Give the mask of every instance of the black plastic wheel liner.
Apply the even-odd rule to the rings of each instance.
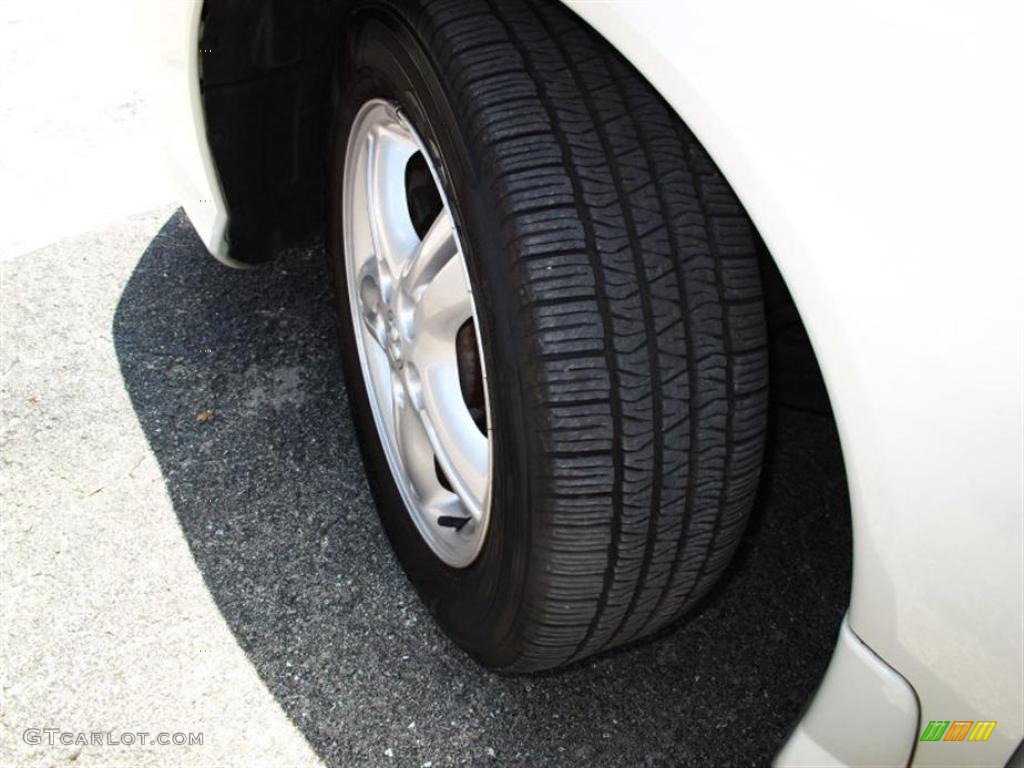
[[[345,0],[219,0],[205,3],[199,47],[201,87],[206,120],[207,136],[230,212],[229,239],[232,258],[252,265],[270,260],[277,251],[323,225],[326,147],[331,108],[331,76],[341,38]]]

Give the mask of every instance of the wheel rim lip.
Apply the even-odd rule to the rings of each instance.
[[[435,555],[451,568],[465,568],[475,561],[483,547],[489,529],[494,465],[490,397],[480,324],[474,294],[453,210],[428,147],[396,102],[376,98],[367,101],[359,110],[353,121],[346,150],[343,178],[343,238],[348,299],[360,366],[375,426],[391,473],[407,511],[421,537]],[[363,322],[359,292],[359,269],[353,235],[353,223],[358,214],[354,191],[358,183],[366,190],[371,152],[363,153],[365,162],[359,163],[359,154],[368,142],[371,131],[385,124],[401,128],[423,156],[449,222],[456,249],[455,259],[460,262],[468,290],[482,378],[487,430],[487,475],[479,519],[459,530],[438,525],[436,517],[419,499],[403,466],[396,438],[388,431],[383,414],[380,389],[371,372],[368,346],[376,343]],[[373,201],[367,195],[365,216],[369,219]]]

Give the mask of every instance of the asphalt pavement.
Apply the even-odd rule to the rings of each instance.
[[[691,616],[654,639],[541,676],[502,676],[483,670],[451,644],[432,622],[388,549],[365,482],[337,362],[321,244],[314,242],[287,252],[270,268],[246,271],[226,269],[207,256],[183,214],[167,209],[0,263],[0,494],[0,595],[2,599],[0,765],[238,765],[423,766],[478,765],[585,766],[767,765],[824,672],[848,597],[851,539],[839,444],[829,418],[776,406],[765,475],[749,533],[724,581]],[[28,727],[124,732],[203,732],[202,746],[30,745],[23,736]]]

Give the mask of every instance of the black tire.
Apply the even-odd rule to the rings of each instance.
[[[488,666],[517,672],[551,668],[642,637],[675,620],[708,591],[730,561],[750,512],[762,460],[767,400],[767,364],[764,314],[752,227],[733,193],[697,140],[631,66],[558,2],[539,0],[381,0],[358,5],[349,28],[332,162],[330,242],[347,386],[372,491],[395,551],[426,604],[454,640]],[[466,569],[448,568],[426,547],[406,512],[376,434],[358,361],[346,295],[340,214],[344,152],[351,121],[361,105],[374,96],[397,100],[430,147],[454,212],[476,296],[489,378],[495,463],[491,526],[480,557]]]

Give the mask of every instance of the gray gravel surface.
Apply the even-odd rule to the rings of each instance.
[[[544,676],[513,677],[490,674],[457,650],[434,625],[392,556],[365,483],[338,368],[321,247],[317,243],[285,253],[271,268],[234,272],[209,259],[182,214],[148,217],[0,265],[3,335],[3,621],[5,685],[0,763],[64,764],[72,752],[31,751],[14,743],[33,718],[83,724],[102,706],[107,728],[173,723],[206,729],[207,743],[188,752],[87,749],[74,756],[78,764],[164,764],[487,765],[577,766],[767,765],[823,674],[848,596],[850,569],[849,512],[837,439],[829,419],[788,409],[774,410],[767,470],[750,532],[726,578],[690,618],[654,639]],[[90,585],[86,604],[66,599],[83,582]],[[99,674],[74,677],[102,657]],[[131,701],[130,713],[98,702]],[[198,657],[207,636],[216,652]],[[252,747],[264,740],[258,764]]]

